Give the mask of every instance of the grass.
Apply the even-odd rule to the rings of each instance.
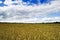
[[[12,23],[14,24],[10,23],[11,24],[5,23],[0,23],[0,40],[60,40],[60,24],[53,24],[55,23],[49,24],[16,24]]]

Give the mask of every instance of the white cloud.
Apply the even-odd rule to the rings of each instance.
[[[51,2],[51,5],[47,4],[42,4],[38,6],[34,5],[35,6],[25,6],[21,4],[22,5],[11,5],[11,1],[9,1],[9,0],[4,3],[9,5],[11,6],[8,6],[0,7],[0,16],[1,14],[0,18],[0,22],[18,22],[29,23],[33,23],[46,22],[50,22],[59,21],[60,19],[59,17],[51,17],[53,18],[49,17],[46,17],[46,15],[53,12],[57,12],[60,11],[60,0],[56,0]],[[43,18],[40,18],[40,16],[43,16]],[[8,2],[9,2],[9,3],[8,4]],[[38,18],[37,19],[37,17],[38,17]]]
[[[0,1],[1,4],[3,2],[1,1]]]

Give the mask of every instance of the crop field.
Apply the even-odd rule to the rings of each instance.
[[[19,23],[21,24],[17,23],[0,23],[0,40],[60,40],[60,24],[56,23],[55,25],[55,23],[49,24],[37,24],[39,23],[35,24],[25,24]]]

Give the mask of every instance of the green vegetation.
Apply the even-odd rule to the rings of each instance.
[[[57,24],[51,23],[53,24],[21,24],[23,23],[19,24],[15,23],[17,24],[12,23],[14,24],[10,23],[11,24],[5,23],[7,24],[3,23],[0,23],[0,40],[60,40],[60,24],[56,23]]]

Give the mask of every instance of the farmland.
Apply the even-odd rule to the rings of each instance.
[[[23,23],[25,24],[19,23],[21,24],[17,23],[0,23],[0,40],[60,40],[60,24],[59,23],[45,24],[37,24],[39,23],[35,24],[27,24]]]

